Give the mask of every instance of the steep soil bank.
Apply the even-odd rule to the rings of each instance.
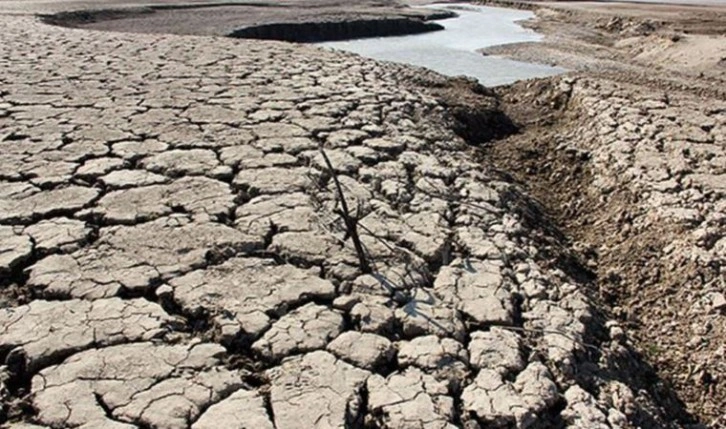
[[[596,273],[599,298],[632,335],[636,346],[663,377],[674,385],[691,412],[713,428],[725,424],[723,411],[726,407],[726,365],[724,345],[726,338],[724,269],[726,260],[724,200],[726,157],[724,134],[726,110],[723,100],[695,98],[685,93],[657,93],[650,89],[581,76],[520,83],[497,91],[502,97],[502,107],[522,132],[485,146],[485,159],[511,174],[545,205],[546,211],[572,240],[573,246],[587,258],[586,265]]]
[[[536,8],[537,18],[525,24],[547,35],[543,43],[500,46],[486,49],[486,53],[565,66],[577,71],[568,77],[521,83],[498,89],[502,108],[522,132],[487,146],[488,159],[512,174],[538,198],[583,253],[591,258],[588,264],[597,274],[601,298],[624,324],[628,325],[637,345],[663,376],[673,384],[689,408],[703,422],[714,428],[726,426],[726,349],[726,299],[726,224],[724,203],[726,180],[726,71],[723,67],[726,56],[726,10],[722,7],[579,3],[523,3],[518,6]]]
[[[254,26],[236,30],[229,34],[230,37],[308,43],[371,37],[397,36],[443,30],[442,25],[406,18],[381,18],[379,19],[361,19],[321,22],[268,24],[259,26]]]

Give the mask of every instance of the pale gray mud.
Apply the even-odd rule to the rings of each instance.
[[[631,349],[621,326],[602,312],[591,273],[524,189],[481,161],[469,143],[511,133],[493,95],[479,87],[415,69],[297,45],[210,37],[100,32],[52,27],[33,18],[3,15],[0,49],[0,260],[3,300],[0,316],[0,345],[3,422],[9,428],[287,428],[682,427],[691,421],[673,395]],[[341,212],[344,199],[355,218],[364,253],[359,254]]]
[[[112,0],[89,5],[72,1],[62,1],[52,5],[30,2],[20,3],[6,0],[4,8],[13,12],[36,11],[49,23],[72,27],[127,32],[202,35],[228,35],[233,37],[301,42],[313,42],[368,37],[412,34],[441,30],[441,25],[426,21],[454,16],[452,12],[411,8],[396,0],[349,2],[338,0],[234,1],[202,1],[187,3],[169,1],[157,3],[135,0],[125,2]]]
[[[524,44],[487,50],[521,59],[544,59],[581,71],[568,77],[522,83],[499,89],[503,110],[522,132],[487,146],[487,160],[525,184],[529,192],[542,202],[564,232],[589,258],[588,266],[596,272],[602,301],[608,303],[614,316],[627,326],[635,343],[662,376],[673,385],[690,410],[711,428],[726,426],[726,280],[726,205],[726,92],[726,7],[582,3],[519,4],[536,9],[537,18],[527,24],[545,33],[545,41],[539,46]]]

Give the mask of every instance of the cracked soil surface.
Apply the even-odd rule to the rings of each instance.
[[[54,27],[29,16],[0,15],[0,246],[1,285],[0,340],[2,419],[7,428],[414,428],[681,427],[689,421],[677,399],[628,343],[621,326],[602,311],[591,271],[523,187],[493,168],[460,136],[459,121],[438,94],[456,83],[429,72],[299,45],[212,37],[102,32]],[[339,181],[348,205],[359,219],[358,229],[371,270],[363,269],[340,212],[341,202],[334,180]],[[493,93],[482,91],[473,96],[488,106],[496,106]]]
[[[488,146],[488,160],[518,179],[543,204],[596,274],[601,300],[660,374],[673,385],[690,411],[709,427],[726,427],[726,297],[726,204],[726,95],[723,91],[726,73],[726,10],[725,6],[699,7],[627,4],[606,6],[596,3],[548,4],[536,8],[537,18],[527,24],[546,33],[542,46],[523,44],[491,49],[520,59],[535,58],[578,70],[574,76],[513,85],[500,91],[503,109],[522,131]]]

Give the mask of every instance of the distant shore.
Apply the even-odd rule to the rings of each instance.
[[[285,2],[268,3],[264,2],[236,4],[232,2],[214,2],[178,5],[170,4],[159,4],[122,6],[114,3],[97,5],[94,9],[73,9],[71,5],[67,10],[42,15],[45,21],[55,25],[109,31],[240,37],[301,42],[316,42],[352,38],[415,34],[423,32],[441,30],[440,26],[429,21],[454,16],[454,13],[416,8],[403,7],[392,0],[382,2],[364,1],[353,5],[335,0],[319,0],[311,2],[294,0]]]

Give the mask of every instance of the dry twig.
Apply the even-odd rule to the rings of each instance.
[[[342,217],[346,227],[346,235],[345,239],[350,238],[353,242],[354,247],[359,260],[359,267],[364,274],[371,274],[371,268],[357,230],[359,218],[351,214],[348,207],[343,190],[331,162],[324,149],[321,146],[320,152],[334,182],[341,208],[336,210],[336,213]]]

